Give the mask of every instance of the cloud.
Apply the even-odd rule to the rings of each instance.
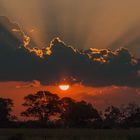
[[[128,28],[126,32],[121,35],[111,44],[110,44],[109,48],[113,48],[112,49],[119,47],[117,46],[125,46],[131,51],[135,54],[135,56],[139,57],[139,51],[135,51],[138,50],[139,50],[140,38],[140,25],[138,21],[132,26],[133,27]]]
[[[81,101],[81,99],[89,102],[94,104],[98,109],[105,109],[106,107],[111,105],[118,106],[126,105],[131,102],[131,103],[134,102],[139,104],[140,100],[140,98],[139,89],[137,89],[129,87],[119,87],[109,86],[111,87],[95,88],[91,90],[93,91],[89,93],[88,90],[80,93],[77,93],[77,98],[75,99],[78,99],[80,98]]]
[[[80,50],[76,49],[71,46],[67,45],[62,41],[58,38],[53,39],[48,47],[45,47],[41,49],[32,47],[30,43],[30,37],[24,34],[18,25],[9,21],[6,17],[0,17],[0,67],[1,65],[0,72],[0,81],[31,81],[36,80],[41,82],[41,84],[57,84],[61,82],[67,81],[72,84],[80,82],[85,85],[94,86],[111,86],[109,85],[125,86],[140,87],[140,77],[139,73],[140,67],[140,60],[135,58],[128,50],[124,48],[120,48],[116,50],[102,49],[91,48],[87,50]]]
[[[41,86],[40,81],[34,80],[35,81],[24,83],[19,84],[21,85],[16,85],[17,90],[18,89],[23,88],[28,88],[32,87],[39,88]]]

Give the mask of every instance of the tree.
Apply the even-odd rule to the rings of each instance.
[[[92,105],[87,103],[84,101],[77,102],[74,100],[70,98],[69,98],[66,97],[61,99],[61,104],[62,112],[61,116],[67,126],[67,127],[78,126],[82,127],[86,127],[86,126],[90,121],[90,123],[95,121],[101,119],[99,115],[97,110],[93,108],[93,106]]]
[[[54,115],[55,115],[60,112],[59,101],[59,97],[55,94],[53,94],[48,91],[40,91],[35,94],[31,94],[25,97],[24,99],[25,101],[23,105],[24,106],[27,108],[24,112],[21,113],[22,116],[33,117],[34,117],[42,122],[47,122],[49,121],[49,117],[53,116]]]
[[[8,122],[12,120],[13,118],[13,116],[11,114],[13,105],[13,101],[12,100],[7,98],[8,99],[4,98],[0,98],[0,122]]]
[[[119,124],[121,120],[122,114],[119,108],[114,106],[110,106],[106,108],[105,111],[104,116],[104,120],[106,125],[109,125],[109,127],[114,127]]]
[[[127,124],[127,127],[139,127],[140,125],[140,106],[134,103],[129,103],[128,106],[127,105],[124,109],[123,107],[123,112],[124,120],[123,121],[126,126]]]

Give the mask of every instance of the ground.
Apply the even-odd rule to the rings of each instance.
[[[136,129],[122,130],[118,129],[108,130],[102,130],[84,129],[0,129],[0,140],[22,140],[23,137],[23,140],[140,140],[140,129]],[[19,139],[17,139],[15,138],[19,137]]]

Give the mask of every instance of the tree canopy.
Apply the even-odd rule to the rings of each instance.
[[[7,98],[0,98],[0,122],[5,122],[9,121],[13,119],[13,116],[11,115],[13,104],[12,100]]]
[[[27,108],[24,112],[21,113],[22,116],[33,117],[37,118],[39,120],[44,122],[45,121],[47,122],[48,121],[50,116],[55,115],[55,114],[60,112],[59,103],[59,99],[58,95],[50,93],[49,91],[39,91],[35,94],[33,94],[27,95],[24,99],[25,101],[23,105],[24,106]]]

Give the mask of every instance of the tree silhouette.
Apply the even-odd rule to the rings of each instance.
[[[110,106],[106,108],[104,114],[104,120],[105,124],[109,126],[110,127],[114,127],[119,124],[121,120],[122,114],[119,108],[114,106]]]
[[[127,106],[123,109],[124,121],[123,119],[124,124],[128,126],[129,127],[140,127],[140,106],[137,104],[133,103],[129,103],[128,106]]]
[[[0,98],[0,122],[8,122],[12,120],[13,118],[13,116],[11,114],[13,105],[13,101],[12,100],[7,98],[8,99],[2,98]]]
[[[70,98],[69,98],[66,97],[61,99],[61,104],[62,108],[61,106],[62,110],[63,108],[61,116],[68,128],[69,127],[74,126],[78,126],[82,127],[87,125],[89,121],[90,123],[92,123],[90,122],[95,121],[99,119],[100,119],[100,115],[99,115],[97,110],[93,108],[93,106],[92,105],[87,103],[84,101],[77,102]]]
[[[82,128],[82,127],[103,128],[113,128],[120,127],[124,128],[135,127],[140,127],[140,106],[136,104],[132,103],[128,104],[128,106],[123,107],[119,108],[114,106],[110,106],[106,108],[103,114],[103,115],[102,119],[101,117],[97,110],[93,107],[93,105],[84,101],[77,101],[69,97],[65,97],[61,99],[59,97],[57,94],[53,94],[48,91],[38,91],[37,93],[28,95],[24,98],[25,101],[23,105],[26,109],[25,111],[20,114],[24,116],[31,118],[31,117],[35,117],[40,122],[44,122],[42,123],[36,123],[33,120],[33,124],[37,125],[37,127],[41,125],[41,127],[45,126],[50,127],[78,127]],[[13,117],[9,114],[11,113],[11,108],[13,105],[12,100],[8,99],[4,99],[0,98],[0,121],[6,121],[11,119]],[[53,119],[52,123],[51,119]],[[32,123],[28,125],[32,125]]]
[[[48,91],[40,91],[35,94],[31,94],[25,97],[24,99],[25,101],[23,105],[24,106],[27,108],[24,112],[21,113],[22,116],[33,117],[34,117],[42,122],[47,122],[49,121],[49,117],[56,114],[60,112],[59,103],[59,97],[55,94],[53,94]]]

